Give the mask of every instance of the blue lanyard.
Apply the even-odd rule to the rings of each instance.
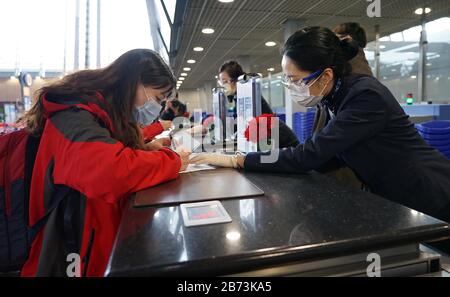
[[[340,89],[342,85],[342,80],[339,78],[336,83],[334,90],[330,98],[323,101],[323,105],[330,109],[331,110],[329,107],[331,104],[330,100],[331,101],[335,98]]]

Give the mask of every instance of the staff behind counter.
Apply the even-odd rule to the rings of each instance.
[[[297,32],[289,38],[284,46],[282,64],[284,75],[284,83],[288,86],[292,98],[303,105],[312,107],[320,104],[328,113],[327,121],[324,127],[316,132],[303,144],[294,147],[278,150],[279,158],[275,163],[264,163],[261,157],[268,153],[250,153],[245,156],[230,156],[214,154],[198,154],[190,161],[196,164],[209,164],[219,166],[240,168],[251,171],[287,173],[301,173],[326,168],[333,169],[346,166],[352,169],[359,178],[372,192],[388,199],[443,220],[450,223],[450,161],[437,151],[425,143],[397,101],[388,89],[372,76],[351,73],[351,68],[348,62],[358,53],[358,44],[348,39],[340,40],[331,30],[321,27],[307,27]]]
[[[245,74],[242,67],[238,62],[234,61],[230,61],[225,63],[221,66],[219,70],[219,74],[220,84],[225,88],[228,101],[228,107],[231,112],[227,115],[230,117],[237,118],[237,86],[238,78]],[[279,120],[279,142],[280,148],[284,148],[296,146],[300,143],[292,130],[283,122]],[[265,98],[261,98],[261,110],[262,114],[268,114],[273,115],[274,113]],[[235,133],[237,129],[235,125]]]

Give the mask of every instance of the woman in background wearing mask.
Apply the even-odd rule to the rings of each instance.
[[[450,223],[450,160],[424,142],[398,102],[387,88],[374,78],[366,75],[351,75],[351,68],[348,62],[358,52],[358,46],[347,40],[341,41],[331,30],[321,27],[308,27],[297,32],[289,38],[284,47],[282,65],[286,83],[294,100],[308,106],[313,106],[321,102],[326,108],[330,115],[324,128],[317,132],[303,144],[296,147],[280,150],[278,160],[274,163],[263,163],[260,158],[265,153],[250,153],[245,156],[231,156],[208,154],[198,155],[190,161],[195,164],[209,164],[227,167],[243,168],[250,171],[289,173],[303,173],[313,170],[343,166],[350,167],[373,193]]]
[[[29,257],[21,272],[23,276],[66,276],[68,254],[75,253],[81,256],[81,272],[83,276],[103,276],[108,262],[126,200],[131,194],[176,178],[188,164],[189,154],[175,152],[167,148],[149,152],[136,121],[141,121],[150,102],[160,103],[170,96],[175,88],[176,80],[169,67],[157,53],[150,50],[138,49],[127,52],[106,68],[77,72],[37,91],[35,104],[24,118],[28,131],[41,139],[35,162],[31,184],[29,221],[31,226],[46,216],[48,210],[53,209],[45,225],[34,240]],[[66,198],[55,209],[50,206],[62,197]],[[70,231],[66,230],[66,218],[71,218]]]
[[[236,106],[237,96],[237,83],[239,77],[245,74],[242,67],[238,62],[234,61],[230,61],[225,63],[221,66],[219,70],[219,74],[220,84],[224,87],[226,91],[226,95],[228,99],[228,110],[229,112],[227,116],[236,119],[237,117],[237,110]],[[299,142],[296,136],[292,130],[283,122],[279,120],[279,144],[280,148],[293,147],[297,146]],[[261,97],[261,108],[262,114],[274,114],[271,108],[265,99]],[[235,133],[237,130],[237,126],[235,125]]]

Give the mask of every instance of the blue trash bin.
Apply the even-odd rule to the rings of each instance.
[[[418,131],[426,134],[437,135],[450,135],[450,121],[432,121],[428,122],[419,124],[415,124]]]

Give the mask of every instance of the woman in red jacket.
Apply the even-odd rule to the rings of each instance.
[[[105,271],[120,221],[125,199],[136,192],[176,178],[179,172],[188,162],[188,154],[182,153],[178,154],[167,148],[152,151],[145,145],[142,132],[136,123],[140,117],[169,97],[174,90],[176,80],[170,69],[157,53],[150,50],[138,49],[126,53],[105,69],[79,71],[37,91],[36,103],[25,118],[28,130],[41,139],[35,162],[31,184],[29,223],[33,225],[45,218],[46,223],[33,242],[29,257],[22,271],[22,276],[66,276],[71,264],[76,263],[77,255],[81,263],[74,270],[76,275],[91,276],[103,276]]]

